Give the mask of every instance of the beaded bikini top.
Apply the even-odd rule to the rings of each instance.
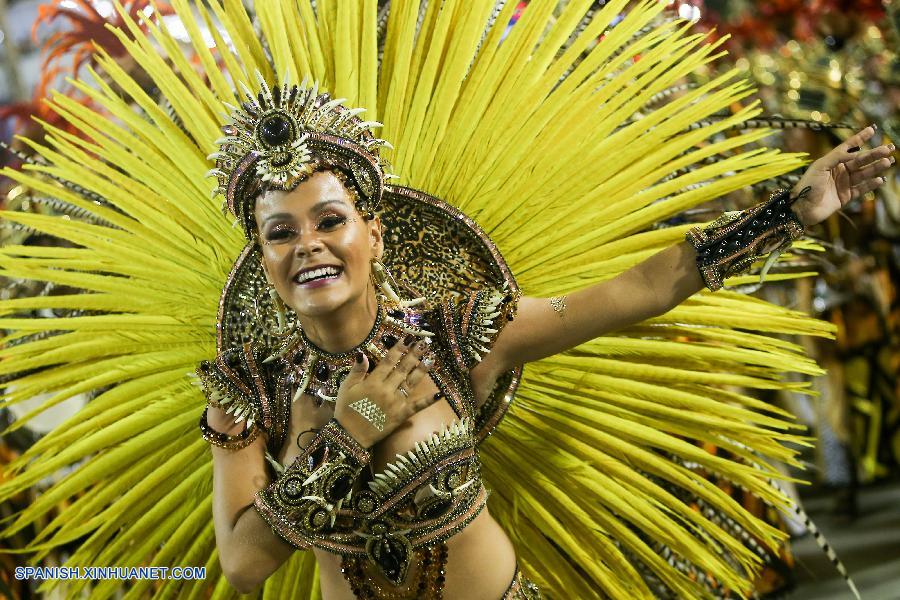
[[[486,289],[470,293],[462,300],[447,300],[422,309],[381,303],[374,327],[363,345],[370,359],[378,360],[408,332],[433,339],[427,352],[435,362],[429,374],[459,418],[400,456],[369,479],[363,470],[325,469],[321,504],[298,499],[309,500],[309,480],[322,464],[336,464],[336,453],[356,454],[354,465],[366,464],[365,452],[339,427],[329,424],[294,462],[272,474],[275,483],[257,496],[256,508],[280,536],[298,548],[316,547],[339,555],[365,557],[389,582],[402,582],[414,552],[441,543],[465,527],[482,509],[488,496],[481,479],[476,447],[504,415],[510,398],[503,396],[476,408],[468,373],[488,350],[505,322],[514,316],[515,296],[503,290]],[[206,412],[201,422],[202,433],[210,443],[236,449],[248,445],[261,433],[266,433],[268,453],[277,456],[286,440],[293,398],[306,393],[318,403],[333,401],[341,382],[353,364],[352,353],[330,354],[316,348],[301,335],[293,335],[270,353],[248,344],[221,352],[215,361],[202,363],[197,373],[210,401],[247,425],[240,434],[232,436],[213,431],[206,422]]]

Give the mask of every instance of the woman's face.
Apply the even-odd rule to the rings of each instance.
[[[255,215],[263,257],[263,263],[268,278],[284,302],[298,314],[309,316],[326,315],[346,305],[364,301],[369,289],[370,264],[371,258],[380,258],[383,248],[378,217],[366,221],[356,209],[352,198],[340,179],[330,171],[316,172],[292,191],[269,191],[256,201]]]

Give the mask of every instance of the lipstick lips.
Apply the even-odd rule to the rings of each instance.
[[[306,288],[319,287],[335,281],[344,271],[341,267],[334,265],[317,265],[302,269],[295,274],[292,280],[295,284]]]

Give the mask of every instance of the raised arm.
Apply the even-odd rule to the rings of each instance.
[[[694,228],[686,241],[664,250],[612,279],[556,298],[523,297],[519,302],[517,317],[502,330],[491,353],[477,368],[482,372],[499,373],[526,362],[537,360],[571,348],[601,335],[667,312],[704,287],[719,288],[723,278],[739,271],[754,259],[788,244],[806,228],[820,222],[847,203],[884,183],[881,173],[894,164],[892,144],[861,152],[861,146],[875,134],[876,127],[870,125],[812,164],[792,191],[776,194],[768,201],[737,215],[727,216],[704,229]]]

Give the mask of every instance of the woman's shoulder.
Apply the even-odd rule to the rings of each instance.
[[[224,410],[235,417],[236,422],[245,420],[249,424],[259,424],[266,428],[270,419],[275,391],[275,376],[267,360],[272,350],[262,345],[249,342],[220,350],[213,360],[202,361],[197,368],[197,374],[200,385],[210,405]]]
[[[463,371],[470,371],[490,350],[499,334],[507,322],[512,320],[515,314],[519,294],[504,286],[486,285],[457,294],[448,294],[431,303],[428,310],[429,322],[434,334],[448,345],[453,353],[457,368]]]

